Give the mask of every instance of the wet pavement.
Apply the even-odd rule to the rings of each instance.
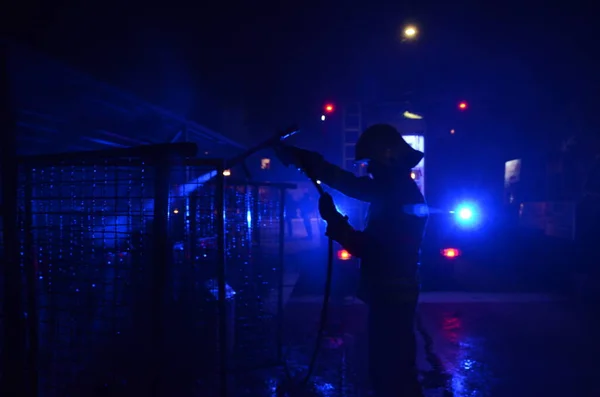
[[[427,396],[482,397],[486,396],[511,397],[529,396],[552,397],[588,397],[600,396],[600,367],[598,363],[600,332],[569,303],[540,294],[486,294],[445,292],[441,293],[423,293],[419,307],[420,329],[419,363]],[[366,396],[364,357],[366,348],[362,342],[365,333],[366,307],[357,300],[332,305],[327,337],[315,369],[316,392],[310,395],[333,396]],[[320,314],[321,296],[292,296],[286,304],[286,334],[289,368],[304,373],[312,350]]]

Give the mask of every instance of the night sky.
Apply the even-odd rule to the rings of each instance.
[[[460,99],[468,100],[474,113],[478,108],[481,123],[497,126],[491,133],[535,139],[560,138],[568,129],[580,134],[597,134],[599,124],[596,116],[599,90],[598,31],[591,8],[572,2],[552,7],[542,2],[426,2],[410,3],[386,1],[281,2],[166,2],[162,4],[138,1],[66,1],[50,3],[26,3],[9,27],[18,38],[104,80],[216,129],[223,125],[223,109],[228,109],[247,125],[252,136],[314,115],[325,101],[377,92],[388,100],[408,91],[426,114],[442,114],[441,109],[454,109]],[[398,30],[407,22],[416,22],[422,33],[417,43],[403,44],[398,41]]]

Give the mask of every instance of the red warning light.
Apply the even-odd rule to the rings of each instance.
[[[442,250],[441,249],[441,253],[444,257],[449,258],[456,258],[456,257],[460,256],[460,252],[458,249],[452,248],[447,248]]]
[[[324,108],[325,112],[327,113],[331,113],[333,112],[335,108],[333,104],[326,104]]]
[[[343,250],[339,250],[337,254],[339,260],[347,260],[351,259],[351,255],[347,250],[341,249]]]
[[[461,110],[466,110],[468,107],[468,103],[463,101],[458,104],[458,108]]]

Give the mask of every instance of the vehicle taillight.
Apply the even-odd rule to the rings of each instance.
[[[444,257],[449,258],[454,258],[460,256],[461,253],[460,250],[453,248],[448,248],[441,250],[441,253]]]
[[[352,258],[351,254],[346,250],[343,249],[338,251],[337,256],[339,260],[348,260]]]

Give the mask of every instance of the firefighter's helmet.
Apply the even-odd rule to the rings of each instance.
[[[404,139],[397,129],[391,125],[387,124],[378,124],[368,127],[359,138],[355,146],[355,161],[360,162],[368,162],[370,161],[389,166],[397,166],[405,168],[413,168],[420,162],[423,157],[423,153],[412,148]]]

